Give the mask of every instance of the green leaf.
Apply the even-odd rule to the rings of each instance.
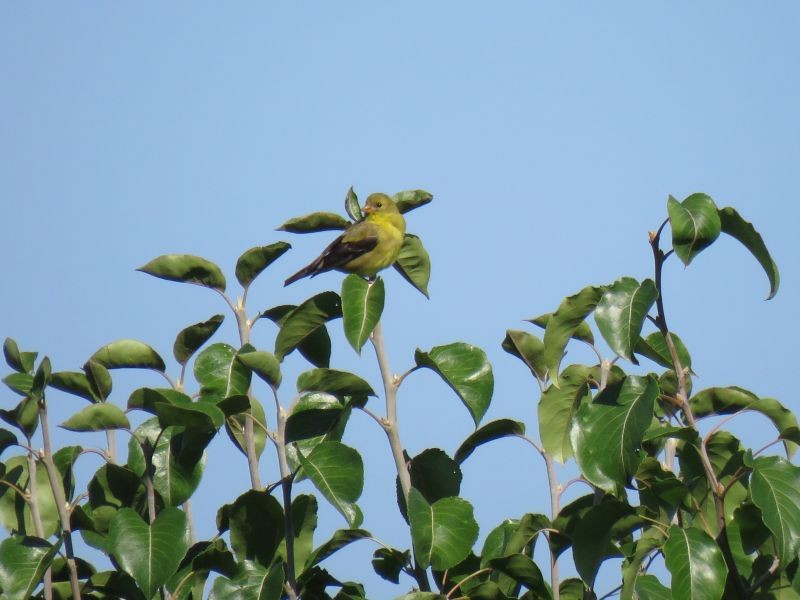
[[[425,450],[411,460],[409,466],[411,485],[420,492],[428,503],[433,503],[442,498],[457,496],[460,490],[460,485],[463,477],[459,465],[443,451],[437,448],[431,448]]]
[[[664,546],[665,563],[672,576],[672,598],[679,598],[687,600],[720,600],[723,596],[727,571],[723,556],[715,541],[703,531],[694,527],[683,528],[673,525],[669,531],[669,536]]]
[[[348,215],[355,223],[364,219],[358,198],[352,186],[348,190],[345,200],[345,209]]]
[[[343,280],[341,296],[344,332],[352,347],[360,354],[361,349],[378,323],[384,308],[385,294],[383,280],[379,277],[369,282],[361,277],[351,274]]]
[[[332,537],[317,548],[310,554],[305,564],[307,570],[325,560],[339,550],[352,543],[364,539],[373,537],[369,532],[363,529],[347,529],[335,531]]]
[[[119,570],[96,573],[90,577],[84,590],[87,591],[100,592],[99,597],[111,599],[123,598],[126,600],[147,600],[142,593],[137,587],[135,581],[127,574]]]
[[[752,465],[753,469],[750,486],[753,502],[760,508],[764,522],[775,537],[777,545],[777,552],[782,564],[786,565],[797,557],[800,552],[800,468],[777,456],[755,458]]]
[[[249,350],[247,351],[243,348],[236,356],[237,360],[243,364],[273,388],[277,389],[280,385],[282,378],[280,368],[280,364],[274,355],[265,351]]]
[[[300,234],[332,230],[343,230],[349,227],[351,223],[338,214],[330,212],[315,212],[304,216],[290,219],[280,226],[277,230]]]
[[[0,417],[7,423],[19,429],[30,439],[38,428],[39,420],[39,410],[37,400],[31,396],[22,399],[13,410],[9,411],[4,409],[0,409]]]
[[[45,356],[40,363],[34,374],[33,380],[30,391],[30,396],[39,401],[44,401],[44,391],[49,382],[52,370],[51,369],[51,363],[49,358]]]
[[[429,298],[428,287],[430,276],[431,267],[430,258],[419,237],[411,234],[405,234],[404,241],[395,263],[394,266],[398,273],[427,298]]]
[[[565,298],[547,322],[543,341],[545,346],[544,358],[551,380],[558,386],[558,375],[562,358],[569,339],[577,335],[585,323],[586,317],[594,310],[602,295],[605,287],[587,286],[575,295]]]
[[[158,353],[145,343],[130,338],[113,342],[101,348],[90,357],[90,361],[96,362],[108,369],[125,368],[141,368],[157,370],[161,372],[165,372],[165,363]]]
[[[171,388],[149,388],[148,387],[135,389],[131,394],[126,405],[128,410],[139,409],[152,414],[156,414],[156,403],[163,402],[169,403],[178,406],[187,406],[192,404],[191,398],[185,394]]]
[[[265,491],[249,490],[240,496],[231,504],[222,506],[218,519],[221,533],[226,529],[230,530],[231,547],[239,561],[256,561],[262,564],[271,564],[284,536],[284,514],[281,505],[272,495]]]
[[[316,446],[307,457],[299,453],[299,459],[305,473],[321,493],[346,519],[350,527],[357,527],[361,522],[363,517],[360,509],[355,503],[361,495],[364,482],[363,462],[357,451],[339,442],[333,441],[325,441]]]
[[[145,458],[140,445],[144,442],[152,448],[152,461],[154,470],[153,486],[166,504],[170,506],[177,506],[184,503],[192,495],[199,485],[203,473],[205,462],[204,449],[213,437],[213,432],[194,437],[182,427],[173,426],[162,429],[157,419],[151,418],[142,423],[135,431],[129,443],[128,467],[141,478],[145,471]]]
[[[333,395],[322,393],[310,393],[302,395],[293,407],[291,413],[287,419],[285,434],[285,443],[289,443],[325,435],[333,429],[341,417],[345,407],[339,399]]]
[[[16,436],[12,432],[5,429],[0,429],[0,455],[8,448],[12,446],[18,445],[18,441]],[[2,474],[0,474],[0,478],[2,478]]]
[[[576,528],[573,537],[573,556],[576,568],[581,577],[590,587],[594,587],[595,578],[602,563],[608,558],[622,555],[612,540],[619,535],[621,529],[628,531],[641,522],[632,507],[622,502],[611,500],[602,503],[589,509],[582,518],[580,526]]]
[[[149,525],[132,509],[126,507],[119,510],[111,522],[109,533],[109,543],[112,554],[122,569],[134,579],[147,598],[151,598],[158,590],[176,572],[181,561],[188,548],[186,515],[180,509],[168,507],[162,510],[153,523]]]
[[[639,451],[644,435],[651,423],[655,401],[659,392],[657,383],[653,378],[630,376],[619,386],[609,386],[590,403],[584,403],[578,410],[573,421],[570,435],[574,454],[582,473],[587,480],[604,490],[612,492],[620,485],[624,485],[635,473],[642,458]]]
[[[221,270],[216,264],[198,256],[183,254],[170,254],[157,257],[137,270],[165,280],[190,283],[218,290],[224,293],[226,286],[226,280]]]
[[[85,373],[79,372],[53,372],[50,377],[49,386],[85,399],[93,403],[100,400],[94,392],[89,380]]]
[[[84,364],[83,369],[92,392],[98,400],[103,401],[108,398],[112,390],[112,379],[110,373],[107,368],[95,360],[90,359]]]
[[[364,397],[377,395],[368,383],[359,377],[351,373],[330,369],[317,368],[301,373],[297,381],[297,392],[315,391],[324,392],[338,396]]]
[[[223,397],[246,394],[250,386],[251,371],[236,359],[237,350],[231,346],[223,343],[216,343],[204,349],[197,357],[194,364],[194,373],[197,380],[201,385],[200,396],[207,396],[212,395]]]
[[[438,374],[457,394],[469,411],[477,427],[489,406],[494,388],[494,378],[491,366],[483,350],[475,346],[461,342],[434,347],[428,353],[417,349],[415,353],[415,360],[418,367],[429,368]]]
[[[402,551],[392,548],[388,548],[380,547],[373,553],[372,564],[374,571],[384,579],[398,585],[400,573],[410,564],[410,550]]]
[[[158,418],[159,425],[163,430],[173,425],[202,431],[214,432],[221,427],[225,420],[225,414],[213,404],[206,402],[189,403],[185,405],[173,404],[169,402],[157,402],[154,406],[155,412]]]
[[[313,537],[318,521],[318,503],[316,497],[310,494],[300,494],[293,499],[291,505],[291,513],[292,523],[295,573],[301,573],[313,549]],[[282,561],[287,562],[286,549],[286,537],[285,535],[276,554]]]
[[[330,342],[325,326],[328,321],[342,316],[342,305],[340,297],[334,292],[329,291],[318,294],[307,300],[287,314],[280,322],[280,330],[275,341],[275,355],[280,360],[297,348],[307,357],[319,355],[319,348],[312,354],[303,352],[304,345],[310,343],[317,347],[321,345],[322,354],[328,356],[323,362],[327,365],[330,355]]]
[[[761,236],[755,229],[751,223],[743,219],[733,207],[725,207],[718,210],[721,226],[721,231],[735,238],[747,248],[759,262],[767,275],[770,283],[770,293],[767,299],[773,298],[777,293],[780,283],[780,278],[777,265],[772,258]]]
[[[138,474],[129,468],[109,463],[102,466],[96,471],[88,486],[90,514],[93,528],[97,533],[104,534],[108,532],[111,520],[120,508],[144,506],[145,500],[145,487],[141,478],[143,471],[143,459],[141,465],[142,470]],[[107,552],[107,548],[102,549]]]
[[[262,272],[287,251],[291,248],[290,244],[283,242],[277,242],[269,245],[254,247],[249,249],[242,254],[237,261],[235,272],[236,278],[243,287],[247,288],[255,279]]]
[[[502,348],[510,354],[518,358],[527,365],[533,375],[542,382],[547,378],[547,368],[544,358],[544,344],[539,338],[527,332],[516,330],[507,330],[505,338],[502,343]]]
[[[701,418],[713,415],[728,415],[744,410],[754,411],[762,414],[772,422],[784,440],[787,452],[790,456],[795,452],[800,442],[800,435],[797,418],[793,413],[776,400],[769,398],[760,398],[751,392],[742,388],[733,386],[729,387],[716,387],[704,389],[690,398],[690,404],[696,418]]]
[[[392,200],[396,203],[399,211],[403,214],[432,202],[433,195],[426,191],[422,190],[408,190],[406,191],[398,192],[392,196]]]
[[[573,456],[570,434],[573,421],[579,408],[591,401],[591,390],[588,382],[591,374],[589,369],[581,365],[571,365],[565,369],[560,378],[559,386],[551,385],[542,393],[538,407],[538,413],[540,436],[542,444],[546,451],[556,460],[563,463]]]
[[[2,381],[14,392],[23,396],[30,395],[33,384],[33,376],[27,373],[21,373],[15,372],[4,377]]]
[[[586,589],[582,581],[576,578],[568,578],[561,581],[559,588],[560,600],[597,600],[597,597],[592,590]]]
[[[674,369],[674,364],[664,336],[659,330],[652,333],[645,338],[640,338],[636,343],[634,347],[635,352],[644,356],[664,367],[670,369]],[[674,333],[670,332],[670,336],[675,346],[676,351],[682,367],[691,369],[691,358],[687,349],[681,339]]]
[[[531,558],[523,554],[512,554],[512,555],[496,558],[489,561],[489,566],[512,578],[527,588],[536,592],[542,597],[548,597],[548,591],[541,572]]]
[[[484,542],[480,562],[481,567],[486,567],[491,559],[518,553],[531,554],[537,536],[540,532],[551,527],[550,520],[543,515],[527,513],[520,519],[506,519],[488,534]]]
[[[65,429],[78,432],[91,431],[98,431],[118,429],[130,429],[130,424],[125,414],[121,409],[114,405],[106,402],[91,404],[72,416],[59,426]]]
[[[14,489],[4,485],[0,485],[0,521],[5,529],[13,534],[34,535],[36,531],[28,504]],[[60,523],[59,516],[45,467],[41,461],[36,462],[35,477],[37,491],[36,498],[42,522],[44,538],[50,537],[59,529]],[[26,490],[30,489],[30,476],[26,456],[19,455],[10,457],[4,464],[5,470],[2,479],[21,489]]]
[[[3,598],[9,600],[27,600],[33,596],[33,592],[37,587],[59,548],[61,540],[54,546],[42,539],[34,537],[12,536],[0,542],[0,588],[3,593]]]
[[[209,340],[218,329],[224,320],[224,315],[217,314],[205,321],[197,323],[183,329],[177,336],[173,345],[173,354],[177,362],[182,365],[185,365],[191,357],[205,342]]]
[[[246,422],[250,417],[244,416],[247,412],[258,422],[266,427],[267,421],[263,406],[255,397],[249,400],[250,409],[234,415],[230,416],[226,419],[225,428],[228,435],[231,440],[242,453],[247,456],[246,446],[244,436]],[[266,433],[262,427],[254,423],[254,440],[256,456],[260,457],[266,445]]]
[[[658,294],[655,285],[651,279],[644,279],[641,284],[631,277],[624,277],[619,279],[606,289],[596,307],[595,320],[602,335],[613,351],[620,356],[638,365],[637,360],[633,354],[633,350],[640,337],[641,331],[648,312],[654,303]]]
[[[8,337],[4,340],[3,351],[7,365],[18,372],[31,374],[33,371],[35,360],[38,355],[36,352],[21,352],[18,347],[17,343],[12,338]]]
[[[571,337],[576,340],[584,342],[588,344],[594,344],[594,336],[590,326],[587,322],[583,321],[578,326],[573,333]],[[527,319],[527,321],[544,329],[546,328],[554,313],[546,313],[531,319]]]
[[[324,323],[303,337],[296,347],[300,354],[316,367],[329,367],[331,351],[331,340]],[[297,307],[293,305],[280,305],[262,312],[260,317],[267,317],[281,328],[288,317]],[[340,307],[339,312],[338,316],[342,316]],[[287,350],[287,354],[294,348]],[[335,292],[325,292],[331,294]],[[276,353],[278,352],[276,343]]]
[[[232,580],[220,577],[215,580],[209,596],[209,600],[281,600],[284,586],[284,575],[282,563],[276,563],[268,570],[256,563],[245,562],[241,571]]]
[[[505,437],[514,436],[522,436],[525,432],[525,425],[523,422],[510,419],[499,419],[490,422],[480,427],[466,438],[455,452],[454,458],[457,463],[463,463],[475,450],[479,446],[491,441]]]
[[[688,266],[697,254],[714,242],[721,232],[721,222],[717,207],[711,198],[705,194],[695,193],[686,198],[683,202],[679,202],[670,195],[667,206],[672,233],[672,243],[674,251],[684,264]]]
[[[443,498],[431,505],[425,499],[421,492],[412,487],[409,496],[409,516],[415,558],[423,568],[430,566],[437,570],[443,570],[456,565],[467,556],[478,535],[478,525],[474,518],[472,506],[465,500],[455,497]]]

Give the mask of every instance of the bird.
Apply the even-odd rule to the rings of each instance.
[[[353,273],[371,279],[380,271],[392,265],[396,261],[403,244],[405,235],[405,220],[395,202],[385,193],[374,193],[368,196],[363,211],[366,215],[364,219],[353,224],[323,250],[320,256],[304,268],[285,280],[284,287],[304,277],[312,277],[331,270]]]

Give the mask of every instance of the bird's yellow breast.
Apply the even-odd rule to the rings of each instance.
[[[375,226],[375,231],[378,238],[378,243],[374,249],[358,257],[347,263],[346,270],[363,276],[373,277],[379,271],[392,265],[396,260],[404,241],[405,229],[405,220],[401,213],[372,213],[365,218],[365,222]]]

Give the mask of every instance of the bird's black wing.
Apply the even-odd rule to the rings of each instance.
[[[342,267],[352,260],[374,249],[378,242],[378,237],[370,235],[357,240],[346,240],[348,232],[346,232],[334,240],[330,245],[325,248],[321,255],[310,264],[299,271],[286,280],[284,286],[288,285],[304,277],[309,276],[313,277],[321,273]]]

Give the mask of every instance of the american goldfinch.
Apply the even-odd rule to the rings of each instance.
[[[365,218],[351,226],[328,246],[318,258],[285,281],[286,286],[306,276],[313,277],[324,272],[335,270],[372,278],[380,271],[392,265],[396,260],[403,244],[405,232],[405,220],[394,201],[384,193],[374,193],[367,198],[364,208]]]

